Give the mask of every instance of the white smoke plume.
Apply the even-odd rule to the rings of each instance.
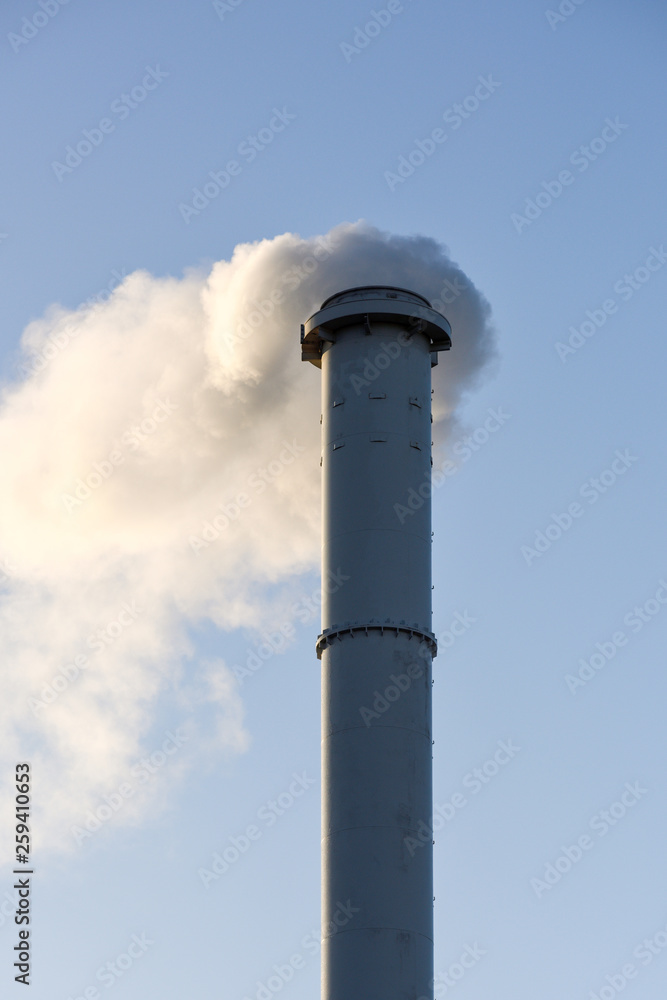
[[[306,240],[291,234],[236,247],[232,259],[175,279],[137,272],[127,276],[106,302],[68,311],[56,305],[24,330],[20,350],[24,378],[4,388],[0,402],[0,625],[4,697],[0,709],[3,779],[12,774],[15,761],[30,760],[35,775],[37,819],[42,849],[77,849],[97,823],[138,823],[148,804],[154,809],[167,786],[196,761],[245,750],[249,742],[238,685],[224,661],[197,663],[188,631],[203,623],[260,631],[278,620],[283,593],[297,593],[299,576],[319,564],[319,450],[320,374],[299,358],[299,327],[327,296],[346,287],[374,283],[405,286],[426,295],[453,323],[454,348],[437,370],[437,417],[446,422],[494,354],[489,305],[439,244],[429,238],[392,236],[359,222],[338,226],[325,236]],[[174,726],[157,724],[168,715]]]

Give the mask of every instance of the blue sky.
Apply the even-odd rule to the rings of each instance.
[[[3,281],[2,374],[5,386],[17,383],[20,335],[55,303],[72,310],[139,269],[159,279],[202,273],[244,244],[293,232],[307,239],[361,218],[387,232],[439,240],[492,305],[498,362],[463,399],[450,449],[458,465],[434,496],[434,628],[442,643],[434,670],[434,802],[445,815],[455,793],[459,807],[435,834],[436,996],[606,1000],[621,991],[630,1000],[661,997],[667,981],[664,726],[667,559],[664,524],[664,306],[667,277],[667,213],[664,194],[665,9],[655,0],[566,3],[513,3],[404,1],[366,27],[387,4],[234,3],[70,2],[42,21],[39,3],[6,3],[0,13],[3,143],[0,255]],[[319,664],[315,656],[318,573],[312,569],[275,582],[275,601],[315,602],[295,625],[294,636],[233,692],[245,735],[226,747],[211,736],[216,723],[206,702],[188,710],[187,742],[160,750],[183,723],[190,674],[212,659],[241,665],[262,640],[253,628],[222,628],[204,612],[168,652],[153,645],[144,655],[180,661],[180,672],[153,692],[155,711],[133,763],[137,802],[145,772],[152,805],[124,823],[122,809],[79,845],[38,851],[33,899],[34,999],[99,996],[213,1000],[305,1000],[319,990]],[[206,888],[199,873],[252,828],[259,833]],[[1,975],[13,997],[12,948],[17,941],[7,906],[0,930]],[[183,211],[215,173],[229,171],[225,185],[193,214]],[[311,369],[314,396],[304,400],[300,419],[317,426],[318,371]],[[459,982],[457,961],[468,945],[484,953]],[[473,622],[448,647],[446,635],[457,614]],[[65,172],[57,166],[83,139],[86,153]],[[517,750],[492,774],[500,740]],[[45,647],[54,622],[46,616],[34,649]],[[54,794],[35,773],[34,800]],[[296,958],[279,989],[265,985]],[[81,720],[81,755],[94,735]],[[19,663],[4,663],[13,691]],[[433,375],[437,399],[446,358]],[[154,775],[137,763],[154,753]],[[292,364],[300,366],[295,327]],[[12,889],[7,867],[0,896]]]

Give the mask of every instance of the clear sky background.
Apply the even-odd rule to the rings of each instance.
[[[3,380],[13,384],[21,331],[55,302],[72,309],[139,268],[161,278],[230,258],[235,245],[293,232],[307,238],[361,218],[389,232],[439,239],[492,305],[499,352],[497,367],[463,403],[457,468],[434,496],[434,628],[441,641],[434,673],[434,800],[444,818],[435,822],[436,997],[563,1000],[591,997],[659,1000],[667,985],[665,702],[667,555],[665,543],[665,292],[667,285],[665,58],[667,14],[660,0],[588,0],[582,3],[517,2],[405,0],[372,38],[357,34],[385,4],[236,1],[232,4],[71,0],[43,21],[37,2],[10,0],[0,10],[3,147],[0,204]],[[33,1000],[102,996],[172,1000],[303,1000],[319,995],[320,668],[313,648],[320,620],[298,623],[292,645],[238,685],[247,748],[199,755],[191,767],[158,767],[159,795],[149,813],[130,826],[113,817],[80,846],[37,854],[33,907]],[[223,631],[204,621],[191,635],[191,663],[215,657],[240,665],[261,640],[252,630]],[[23,995],[11,968],[15,931],[7,904],[0,929],[2,995]],[[199,873],[239,838],[254,823],[260,836],[206,888]],[[234,158],[243,164],[224,191],[192,215],[194,191]],[[106,117],[114,127],[68,172],[52,166]],[[249,162],[238,147],[269,124],[277,109],[295,117]],[[391,175],[436,128],[447,135],[402,181]],[[167,701],[144,747],[149,755],[182,720]],[[126,953],[134,935],[146,942],[130,965],[97,978],[98,971]],[[483,783],[470,776],[497,753],[499,740],[519,749],[500,767],[488,763]],[[317,591],[315,571],[290,583],[293,600]],[[151,71],[153,88],[131,106],[121,102]],[[455,983],[465,947],[477,948],[481,958]],[[452,642],[446,637],[457,613],[471,624]],[[284,985],[274,976],[296,956],[296,971]],[[303,420],[317,423],[319,412],[304,405]],[[0,897],[12,889],[6,868]],[[296,329],[292,363],[300,364]]]

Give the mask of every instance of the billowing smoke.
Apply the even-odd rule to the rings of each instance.
[[[349,286],[375,283],[405,286],[424,294],[451,319],[456,345],[437,371],[437,418],[452,419],[461,396],[494,354],[488,304],[439,244],[428,238],[391,236],[361,223],[337,227],[325,236],[306,240],[291,234],[237,247],[231,259],[178,279],[131,273],[105,302],[70,311],[55,306],[23,332],[20,361],[24,378],[4,388],[0,405],[0,641],[4,673],[1,715],[4,778],[19,760],[31,760],[38,788],[36,830],[42,832],[41,848],[78,848],[100,824],[135,823],[195,761],[243,751],[249,745],[238,682],[222,659],[198,662],[191,631],[204,623],[259,632],[285,620],[285,607],[304,589],[299,577],[319,564],[319,373],[299,360],[299,326],[330,294]]]

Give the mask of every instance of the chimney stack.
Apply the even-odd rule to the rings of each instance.
[[[432,660],[436,653],[431,604],[431,370],[441,351],[451,348],[450,325],[420,294],[394,287],[368,286],[346,290],[328,298],[301,329],[302,358],[322,370],[323,578],[322,630],[315,647],[322,666],[322,1000],[433,1000],[432,742]]]

